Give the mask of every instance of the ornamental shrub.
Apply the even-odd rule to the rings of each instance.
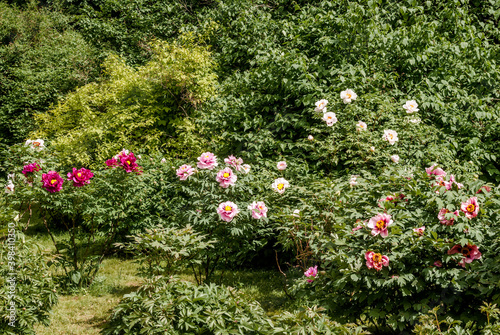
[[[486,299],[498,299],[497,272],[489,266],[498,261],[496,243],[499,202],[498,188],[476,193],[484,183],[472,179],[470,173],[455,177],[457,182],[449,183],[450,174],[442,183],[440,177],[418,169],[409,171],[395,167],[389,167],[380,175],[375,176],[365,172],[354,180],[336,180],[334,184],[324,181],[311,183],[303,191],[299,215],[292,215],[293,207],[286,209],[282,215],[283,225],[281,242],[298,251],[303,272],[310,266],[318,265],[319,271],[312,283],[308,283],[305,276],[295,282],[296,296],[324,306],[334,319],[342,322],[369,319],[379,325],[388,325],[397,330],[408,329],[417,322],[420,313],[425,313],[432,307],[443,304],[443,314],[463,320],[474,320],[480,324],[485,320],[479,314],[476,306]],[[478,216],[469,218],[464,213],[469,199],[476,197],[479,208]],[[449,211],[441,218],[437,218],[443,208]],[[454,213],[458,209],[458,218]]]
[[[170,280],[162,276],[148,281],[135,292],[125,295],[121,302],[115,308],[103,331],[103,335],[135,334],[140,332],[144,334],[230,334],[268,334],[272,324],[266,316],[264,311],[258,303],[247,299],[234,289],[213,284],[198,286],[188,282],[180,281],[176,279]]]
[[[52,147],[58,152],[62,164],[70,164],[83,165],[94,169],[124,147],[136,151],[143,148],[153,153],[161,148],[173,156],[186,156],[196,149],[200,150],[205,141],[196,126],[197,108],[214,94],[216,76],[213,70],[215,65],[207,48],[195,45],[193,41],[184,38],[184,45],[156,41],[150,46],[153,53],[152,60],[145,65],[135,69],[125,64],[124,60],[115,55],[109,56],[103,64],[105,76],[102,80],[83,86],[67,96],[47,113],[36,115],[37,129],[31,136],[35,138],[51,138]]]
[[[58,300],[56,292],[56,285],[52,278],[50,269],[41,250],[31,243],[29,248],[16,221],[14,226],[15,243],[8,243],[8,238],[0,243],[0,330],[2,334],[11,335],[17,334],[34,335],[34,325],[38,323],[48,326],[50,321],[50,312]],[[9,310],[11,301],[15,302],[15,319],[13,326],[9,325],[11,312]],[[14,252],[13,261],[9,259],[9,252]],[[14,278],[13,293],[11,292],[12,278]],[[8,297],[13,294],[12,300]]]

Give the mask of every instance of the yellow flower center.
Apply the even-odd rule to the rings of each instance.
[[[376,263],[380,263],[382,260],[382,255],[379,253],[374,253],[372,257],[373,262]]]
[[[226,171],[223,175],[224,178],[228,178],[229,177],[229,173],[227,172]]]
[[[347,98],[350,99],[351,98],[351,94],[347,93],[346,94]]]
[[[384,229],[385,227],[385,222],[383,220],[379,220],[378,222],[377,220],[376,227],[379,229]]]
[[[277,187],[279,190],[283,189],[284,185],[285,184],[281,183],[277,185]]]
[[[473,204],[469,204],[466,208],[467,211],[471,213],[474,212],[475,208],[475,205]]]
[[[388,134],[388,137],[391,139],[393,139],[393,135],[392,134]]]
[[[414,108],[414,105],[409,105],[410,108]]]
[[[207,158],[209,158],[209,155],[204,156]]]
[[[230,206],[225,206],[225,211],[231,211],[232,209],[232,207]]]
[[[40,147],[40,142],[33,142],[33,145],[38,147],[39,145]]]
[[[77,173],[77,176],[80,177],[81,177],[81,173]]]
[[[53,184],[57,182],[57,180],[56,179],[52,179],[50,183],[53,185]]]
[[[129,166],[131,163],[128,159],[126,162]]]
[[[463,247],[461,250],[461,254],[462,253],[464,257],[468,257],[470,254],[470,249],[466,246],[467,247]]]

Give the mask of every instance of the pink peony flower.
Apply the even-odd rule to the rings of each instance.
[[[464,212],[466,217],[470,219],[475,217],[478,215],[479,211],[479,206],[477,201],[477,197],[472,197],[465,202],[461,204],[461,208],[462,212]]]
[[[475,193],[478,194],[482,192],[483,193],[487,193],[491,192],[492,188],[486,185],[483,185],[483,186],[479,188],[479,190]]]
[[[440,268],[442,267],[442,262],[439,260],[438,260],[434,262],[433,265]]]
[[[314,137],[312,135],[308,135],[308,140],[310,141],[314,140]]]
[[[377,215],[369,220],[367,227],[372,229],[371,235],[375,236],[379,234],[384,238],[388,236],[388,232],[387,227],[393,224],[393,220],[391,220],[391,215],[390,215],[383,213]]]
[[[238,171],[240,171],[241,167],[242,167],[243,161],[241,158],[236,158],[235,156],[231,155],[229,157],[224,159],[224,161],[227,165],[232,166]]]
[[[68,173],[67,176],[69,181],[73,181],[73,186],[77,187],[81,187],[85,185],[86,184],[90,184],[90,180],[94,175],[90,170],[83,168],[79,169],[73,168],[73,172],[72,173]]]
[[[286,188],[290,187],[289,186],[289,182],[283,178],[279,178],[277,179],[276,179],[272,185],[271,185],[274,190],[279,193],[282,194],[285,192]]]
[[[185,180],[195,172],[194,167],[193,169],[190,165],[184,164],[177,169],[176,174],[180,179],[181,180]]]
[[[126,155],[120,155],[119,160],[120,158],[120,165],[124,168],[127,173],[129,173],[133,171],[138,171],[139,166],[137,165],[136,160],[136,159],[133,153],[130,153]]]
[[[58,192],[62,189],[62,185],[64,181],[63,178],[56,172],[54,171],[50,171],[46,174],[42,174],[42,180],[43,186],[41,187],[45,188],[48,192],[55,193],[53,192]]]
[[[211,170],[215,167],[218,166],[217,159],[217,158],[213,153],[209,152],[204,152],[206,153],[202,153],[200,157],[198,157],[198,162],[197,164],[198,168],[203,169],[207,169]]]
[[[318,271],[317,268],[318,266],[316,265],[315,267],[311,267],[303,274],[307,277],[312,277],[312,279],[308,279],[307,281],[308,283],[312,283],[317,275]]]
[[[395,163],[398,163],[400,159],[399,155],[393,155],[391,157],[390,155],[390,159]]]
[[[422,236],[423,236],[425,230],[425,226],[421,226],[423,227],[415,228],[413,230],[417,235]]]
[[[30,174],[41,170],[40,166],[36,163],[32,163],[27,165],[23,167],[22,173],[26,176],[29,172]]]
[[[475,259],[480,259],[481,257],[481,252],[479,252],[478,247],[475,245],[468,244],[467,246],[462,246],[458,244],[454,246],[448,251],[448,255],[456,254],[457,253],[461,253],[464,258],[458,263],[463,267],[465,267],[465,263],[470,263]]]
[[[356,227],[352,229],[352,233],[353,232],[357,231],[363,228],[363,226],[361,225],[360,225],[356,226]]]
[[[446,176],[446,172],[440,168],[435,168],[436,166],[435,164],[430,167],[425,169],[426,173],[430,176],[434,175],[437,176]]]
[[[221,188],[226,188],[231,185],[234,185],[237,179],[237,177],[229,167],[227,167],[217,173],[216,180],[216,181],[220,183]]]
[[[115,167],[119,165],[119,164],[116,158],[112,158],[107,160],[105,161],[107,162],[105,162],[108,167]]]
[[[372,251],[367,251],[365,254],[365,258],[367,267],[370,269],[374,268],[378,271],[380,271],[381,270],[383,266],[388,266],[389,262],[389,258],[385,255],[381,255],[380,253],[376,253]]]
[[[268,209],[265,204],[264,202],[260,201],[256,202],[253,202],[250,206],[249,204],[248,209],[252,211],[252,217],[255,219],[259,219],[263,217],[267,217],[267,213]]]
[[[440,210],[438,214],[438,219],[439,219],[441,224],[450,226],[454,224],[455,217],[452,217],[449,219],[446,218],[446,214],[449,213],[451,213],[451,211],[445,208],[444,208]],[[456,211],[452,213],[457,217],[459,216],[459,212],[457,209]]]
[[[280,170],[285,170],[287,167],[287,163],[285,161],[281,161],[277,163],[277,169]]]
[[[237,205],[232,202],[228,201],[229,202],[224,202],[219,205],[217,209],[217,212],[222,220],[229,222],[239,213],[239,209],[238,209]]]

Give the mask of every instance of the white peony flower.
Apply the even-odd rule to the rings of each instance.
[[[33,141],[28,139],[27,141],[26,139],[25,146],[30,146]]]
[[[370,149],[371,152],[375,152],[375,147],[372,146]]]
[[[295,217],[300,217],[300,210],[296,209],[295,211],[294,209],[292,216]]]
[[[390,130],[384,130],[384,131],[383,139],[387,140],[392,146],[397,140],[398,142],[398,135],[396,131]]]
[[[356,100],[357,96],[355,92],[350,89],[348,89],[346,90],[341,92],[340,95],[340,96],[344,103],[346,103],[346,104],[351,102],[354,100]]]
[[[14,191],[15,186],[14,185],[10,179],[9,181],[5,188],[5,192],[8,193],[13,193]]]
[[[328,104],[328,100],[323,99],[321,100],[320,100],[315,103],[316,105],[315,111],[318,112],[326,112],[326,105]]]
[[[356,129],[359,131],[365,131],[367,130],[367,126],[366,123],[365,123],[361,121],[360,120],[356,126]]]
[[[289,186],[289,182],[283,178],[277,178],[272,185],[272,188],[277,192],[281,194],[283,194],[285,191]]]
[[[313,139],[314,141],[314,137],[311,135],[309,135],[308,138],[308,140],[312,141]]]
[[[242,171],[246,174],[249,173],[251,166],[247,164],[245,164],[241,166]]]
[[[393,155],[390,157],[391,159],[394,163],[398,163],[400,159],[401,158],[397,155]]]
[[[285,170],[287,167],[287,163],[285,161],[281,161],[277,163],[277,169],[280,170]]]
[[[403,106],[404,109],[406,109],[406,112],[409,113],[413,113],[419,111],[418,106],[418,105],[415,100],[410,100],[412,101],[407,101]]]
[[[327,122],[327,126],[331,126],[338,121],[336,117],[335,113],[331,112],[328,112],[324,114],[322,119]]]
[[[161,161],[161,163],[166,163],[166,159],[164,158],[162,158]]]
[[[419,124],[421,121],[421,119],[420,118],[415,118],[417,119],[411,119],[408,121],[415,124]]]
[[[352,187],[353,186],[357,185],[357,176],[352,176],[349,183]]]

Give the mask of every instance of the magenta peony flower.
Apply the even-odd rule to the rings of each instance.
[[[430,167],[425,169],[426,173],[430,176],[434,175],[437,176],[446,176],[446,172],[440,168],[435,168],[436,166],[435,164]]]
[[[477,197],[472,197],[465,202],[461,204],[461,208],[462,212],[464,212],[466,217],[470,219],[475,217],[478,215],[479,211],[479,206],[477,202]]]
[[[211,170],[218,165],[217,160],[217,158],[213,153],[207,152],[203,153],[202,153],[200,157],[198,157],[198,162],[197,164],[198,168],[203,169],[207,169]]]
[[[77,187],[81,187],[85,185],[86,184],[90,184],[90,180],[94,175],[90,170],[83,168],[79,169],[73,168],[73,172],[67,174],[68,180],[69,181],[73,181],[73,186]]]
[[[184,164],[177,169],[176,173],[180,180],[185,180],[195,172],[194,168],[193,168],[189,165]]]
[[[228,158],[224,159],[224,161],[227,165],[232,166],[238,171],[240,171],[243,163],[243,160],[240,158],[236,158],[235,156],[231,155]]]
[[[56,172],[54,171],[50,171],[46,174],[42,174],[42,180],[43,186],[41,187],[45,188],[48,192],[55,193],[53,192],[58,192],[62,189],[62,185],[64,181],[63,178]]]
[[[425,230],[425,226],[421,226],[423,227],[415,228],[413,230],[417,235],[422,236],[423,236]]]
[[[129,173],[133,171],[138,171],[139,166],[136,162],[136,159],[133,153],[129,153],[128,155],[121,154],[119,158],[120,160],[120,165],[124,168],[127,173]]]
[[[260,201],[256,202],[253,202],[250,206],[249,204],[248,209],[252,211],[252,217],[255,219],[259,219],[263,217],[267,217],[267,212],[268,210],[264,202]]]
[[[229,202],[224,202],[219,205],[217,209],[217,213],[219,214],[221,219],[227,222],[230,222],[239,212],[237,205],[232,202],[228,201]]]
[[[365,258],[367,267],[370,269],[374,268],[378,271],[380,271],[381,270],[383,266],[388,266],[389,262],[389,258],[385,255],[381,255],[380,253],[376,253],[372,251],[367,251],[365,254]]]
[[[277,169],[280,170],[285,170],[287,167],[287,163],[285,161],[281,161],[277,163]]]
[[[22,172],[25,176],[29,173],[33,173],[41,170],[40,166],[36,163],[32,163],[25,166],[24,167],[22,171]]]
[[[217,173],[216,180],[216,181],[220,183],[221,188],[226,188],[231,185],[234,185],[237,179],[237,177],[229,167],[227,167]]]
[[[312,283],[317,275],[318,271],[317,268],[318,266],[316,265],[315,267],[311,267],[305,272],[304,273],[305,276],[310,278],[311,277],[313,278],[307,280],[308,283]]]
[[[118,161],[116,160],[118,159],[112,158],[108,160],[105,161],[107,162],[105,162],[108,167],[115,167],[119,165]]]
[[[449,219],[446,218],[446,214],[449,213],[451,213],[451,211],[445,208],[444,208],[440,210],[438,214],[438,219],[439,219],[441,224],[450,226],[454,224],[455,217],[452,217]],[[456,211],[452,213],[457,217],[459,216],[459,212],[457,209]]]
[[[372,229],[372,235],[375,236],[379,234],[384,238],[388,236],[388,232],[387,227],[393,224],[393,220],[391,220],[391,215],[390,215],[383,213],[384,214],[379,214],[369,220],[367,227]]]
[[[478,247],[475,245],[468,244],[467,246],[462,246],[458,244],[454,246],[448,251],[448,255],[451,255],[457,253],[462,253],[462,254],[464,258],[458,264],[464,267],[465,267],[465,263],[470,263],[475,259],[480,259],[481,257],[481,252],[479,252]]]

